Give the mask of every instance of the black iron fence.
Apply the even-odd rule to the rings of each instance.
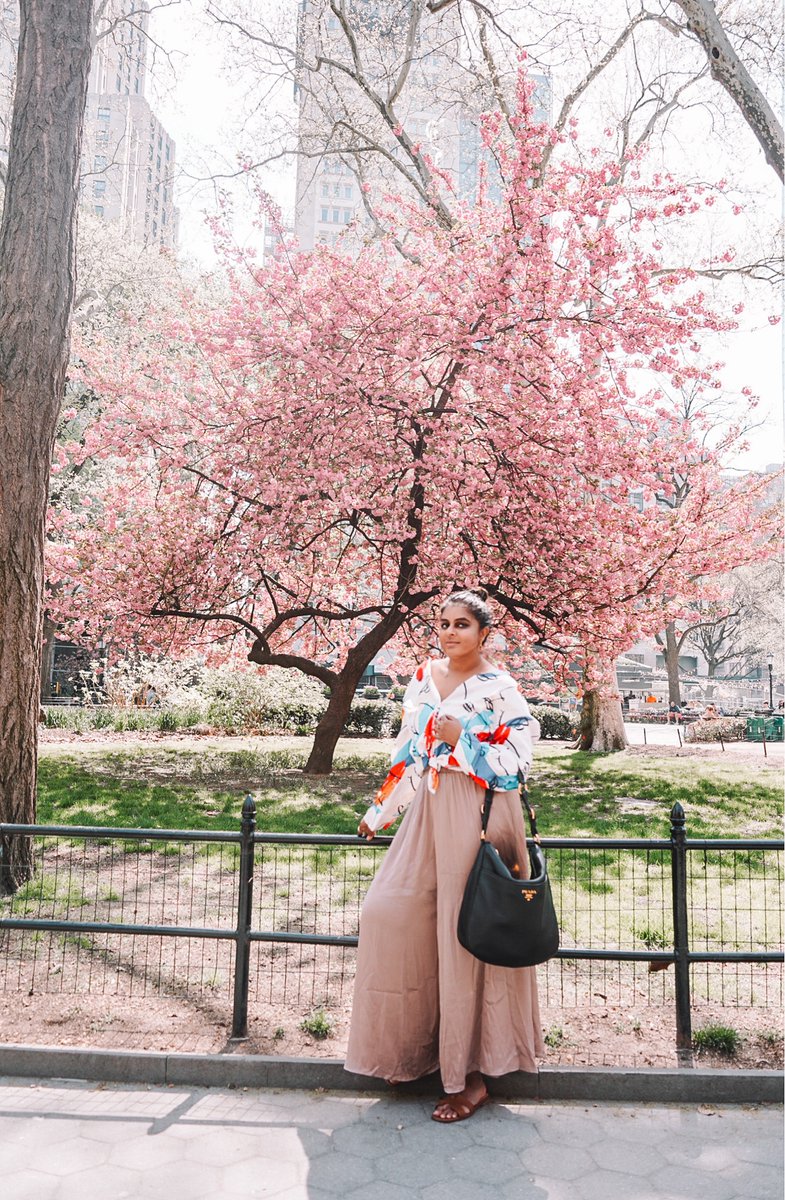
[[[36,874],[15,896],[0,900],[0,990],[9,993],[209,995],[215,1008],[232,1011],[231,1036],[240,1039],[247,1035],[249,1000],[272,1008],[305,1002],[325,1004],[345,998],[351,987],[361,902],[391,838],[378,837],[371,844],[355,837],[256,832],[254,799],[246,798],[239,830],[222,832],[13,825],[0,825],[3,836],[33,839]],[[674,1005],[677,1056],[685,1065],[690,1062],[692,1012],[708,1001],[723,1005],[779,1008],[782,1002],[783,841],[760,839],[688,839],[681,804],[671,811],[671,835],[668,839],[543,838],[563,937],[558,957],[539,971],[541,998],[549,1006],[588,1004],[617,990],[617,1001]]]

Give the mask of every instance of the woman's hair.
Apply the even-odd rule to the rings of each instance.
[[[487,602],[487,592],[480,588],[474,589],[466,588],[452,591],[440,605],[440,613],[448,606],[456,605],[466,608],[477,620],[481,629],[490,629],[493,624],[493,617],[492,612]]]

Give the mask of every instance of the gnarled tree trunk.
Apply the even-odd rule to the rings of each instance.
[[[624,750],[628,745],[614,665],[591,660],[585,666],[583,699],[578,737],[576,748],[584,751],[603,752]]]
[[[74,292],[78,170],[90,59],[93,0],[21,0],[19,50],[4,208],[0,236],[0,572],[0,822],[27,823],[34,821],[42,638],[45,516],[56,421],[61,403],[69,346],[69,328]],[[32,875],[31,848],[27,839],[0,837],[0,892],[13,891]]]

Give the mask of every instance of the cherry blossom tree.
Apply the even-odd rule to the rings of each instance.
[[[702,331],[727,329],[731,322],[711,311],[688,271],[661,273],[656,231],[707,202],[669,178],[645,185],[632,162],[624,181],[617,162],[553,163],[538,188],[529,187],[553,135],[532,121],[529,86],[522,74],[512,145],[498,138],[498,123],[489,119],[486,132],[505,180],[504,203],[457,204],[448,228],[435,207],[397,201],[388,214],[389,235],[363,245],[354,259],[324,247],[260,269],[220,234],[230,276],[230,300],[218,308],[185,296],[181,321],[139,323],[135,341],[124,356],[92,353],[84,377],[102,398],[102,414],[72,449],[70,461],[108,460],[114,471],[101,500],[55,516],[51,568],[61,612],[86,637],[106,633],[152,649],[244,644],[251,662],[299,669],[327,685],[331,693],[307,769],[326,772],[362,671],[385,644],[421,654],[439,593],[467,579],[484,583],[504,615],[502,630],[510,645],[526,643],[558,665],[584,646],[595,661],[609,661],[640,632],[660,626],[664,604],[679,613],[703,578],[759,552],[754,485],[722,494],[716,487],[718,461],[709,456],[695,469],[690,497],[676,510],[628,502],[636,488],[653,497],[667,471],[695,453],[691,432],[670,421],[657,399],[677,373],[707,387],[717,384],[714,372],[682,360]]]

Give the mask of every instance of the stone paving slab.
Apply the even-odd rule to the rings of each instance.
[[[782,1111],[779,1106],[664,1105],[561,1102],[493,1102],[467,1121],[448,1128],[430,1121],[433,1097],[266,1089],[233,1089],[0,1078],[0,1194],[4,1200],[121,1200],[126,1197],[172,1200],[263,1198],[291,1200],[704,1200],[780,1200],[783,1193]]]

